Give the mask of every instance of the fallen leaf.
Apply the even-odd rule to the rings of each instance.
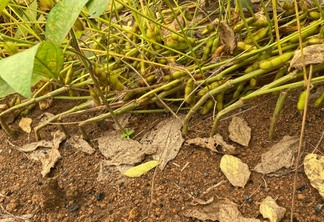
[[[210,221],[231,222],[260,222],[260,220],[251,218],[244,218],[240,212],[239,212],[237,204],[231,201],[226,199],[222,199],[208,204],[202,205],[191,206],[186,208],[183,212],[184,217],[193,218],[203,221],[212,220]]]
[[[157,166],[159,163],[158,161],[154,160],[150,161],[149,161],[136,166],[129,169],[123,173],[125,176],[132,177],[139,177],[146,173]]]
[[[221,170],[229,181],[233,186],[244,187],[249,179],[251,173],[247,164],[243,163],[240,159],[231,155],[230,155],[225,154],[222,158],[220,162],[220,168]]]
[[[69,144],[73,147],[77,149],[79,149],[83,152],[91,155],[92,154],[95,152],[95,149],[90,146],[90,144],[79,136],[78,135],[74,135],[66,142]]]
[[[102,137],[98,138],[98,144],[99,150],[106,158],[110,160],[111,165],[116,165],[114,166],[123,165],[133,165],[139,163],[144,159],[145,155],[150,155],[156,152],[156,147],[152,146],[144,145],[137,141],[132,139],[120,138],[120,131],[113,131],[106,134]]]
[[[271,222],[280,222],[283,217],[284,217],[286,210],[285,208],[278,206],[276,202],[272,197],[268,196],[261,202],[260,207],[260,212],[264,218],[270,219],[268,220]]]
[[[251,138],[251,129],[243,118],[239,117],[233,117],[231,121],[228,129],[229,131],[229,138],[233,141],[243,146],[245,146],[247,147]]]
[[[228,53],[228,54],[232,54],[236,46],[235,41],[235,36],[234,32],[230,27],[225,21],[221,21],[220,24],[220,38],[222,42],[225,46]]]
[[[29,133],[31,132],[31,126],[32,120],[31,118],[27,118],[23,117],[19,122],[18,126],[19,124],[19,126],[24,132]]]
[[[26,144],[20,148],[18,148],[19,151],[26,152],[31,152],[35,150],[40,147],[45,147],[49,148],[53,146],[53,142],[51,141],[39,140],[41,141],[34,142],[27,144]]]
[[[305,65],[314,64],[320,64],[324,63],[324,45],[322,44],[317,44],[313,45],[307,46],[303,48],[304,59]],[[296,50],[294,56],[291,60],[289,69],[294,68],[300,70],[302,69],[303,65],[301,56],[301,52],[300,50]]]
[[[202,205],[190,206],[186,208],[183,212],[183,216],[190,218],[194,218],[203,221],[209,220],[214,221],[218,221],[219,219],[219,206],[220,202],[211,202],[210,204]]]
[[[214,152],[221,153],[232,154],[236,154],[235,147],[232,145],[228,144],[224,141],[222,136],[219,134],[217,134],[212,137],[203,138],[199,137],[192,139],[188,139],[186,142],[187,144],[192,145],[200,146],[200,147],[209,149]],[[218,149],[219,144],[222,150]]]
[[[297,149],[297,147],[299,139],[295,137],[285,136],[284,135],[283,139],[276,144],[272,146],[269,150],[261,155],[261,163],[259,163],[254,167],[254,171],[259,172],[257,173],[267,174],[275,172],[283,168],[287,168],[291,167],[294,163],[294,155]]]
[[[17,149],[23,152],[30,152],[30,154],[28,154],[29,158],[30,158],[36,161],[40,161],[42,164],[42,169],[41,173],[43,177],[45,177],[55,165],[58,160],[62,158],[58,149],[60,144],[66,137],[64,133],[60,131],[55,131],[57,132],[52,133],[53,139],[52,141],[48,141],[42,140],[37,142],[29,143],[31,144],[26,144],[22,147]]]
[[[206,200],[206,201],[199,198],[193,198],[193,203],[190,204],[194,206],[199,204],[200,205],[205,205],[209,204],[214,201],[214,197],[209,198],[211,199]]]
[[[249,218],[244,218],[240,211],[238,210],[238,206],[234,202],[227,200],[222,202],[219,205],[219,221],[224,222],[260,222],[260,220],[259,219]]]
[[[181,121],[175,117],[171,117],[162,121],[157,125],[155,129],[143,136],[141,140],[143,145],[155,147],[157,148],[156,155],[155,153],[152,158],[160,162],[159,168],[162,170],[164,169],[168,162],[176,157],[184,141],[181,130],[182,126]]]
[[[310,181],[312,186],[319,191],[319,193],[324,199],[324,156],[319,155],[315,154],[307,154],[304,160],[304,170],[306,175]]]

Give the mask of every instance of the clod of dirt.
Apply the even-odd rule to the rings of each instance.
[[[310,181],[312,186],[319,191],[319,193],[324,199],[324,173],[323,175],[324,169],[324,156],[319,155],[315,154],[307,154],[304,160],[304,170],[306,175]]]
[[[29,133],[31,132],[31,126],[32,120],[31,118],[27,118],[23,117],[19,122],[19,126],[24,132]]]
[[[278,206],[276,202],[272,197],[268,196],[261,202],[260,207],[260,212],[264,218],[270,219],[268,220],[271,222],[279,222],[284,217],[286,210],[285,208]]]
[[[229,138],[233,141],[243,146],[245,146],[247,147],[251,138],[251,129],[243,118],[239,117],[233,117],[231,121],[228,129],[229,131]]]
[[[234,146],[229,144],[224,141],[222,136],[219,134],[217,134],[212,137],[202,138],[198,137],[193,139],[189,139],[185,142],[190,145],[196,145],[205,148],[209,149],[214,152],[220,153],[231,154],[236,154],[235,148]],[[218,145],[220,145],[221,149],[222,150],[218,149]]]
[[[319,64],[324,63],[324,45],[322,44],[314,44],[316,45],[312,45],[304,47],[303,50],[304,60],[305,66],[311,64]],[[294,68],[300,70],[302,69],[303,65],[303,61],[301,57],[301,50],[299,50],[295,52],[294,56],[291,60],[289,69]]]
[[[262,154],[261,157],[261,163],[258,164],[254,167],[254,171],[264,174],[267,174],[275,172],[283,168],[287,168],[291,167],[294,163],[294,155],[297,150],[298,143],[299,139],[296,137],[284,136],[283,139],[273,146],[267,152]]]
[[[233,186],[244,187],[249,179],[251,173],[247,164],[243,163],[240,159],[231,155],[224,155],[221,160],[220,163],[220,167],[221,171],[225,174],[226,177]]]

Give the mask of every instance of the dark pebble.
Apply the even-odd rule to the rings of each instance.
[[[104,199],[105,195],[103,192],[99,192],[96,196],[97,201],[100,201]]]

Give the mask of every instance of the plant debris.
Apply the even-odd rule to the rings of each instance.
[[[306,175],[310,181],[311,185],[316,189],[318,190],[320,195],[324,198],[324,156],[315,154],[307,154],[304,160],[304,170]]]
[[[271,222],[280,222],[283,217],[284,217],[286,210],[285,208],[278,206],[276,202],[272,197],[268,196],[261,202],[260,207],[260,212],[264,218],[270,219],[268,220]]]
[[[274,173],[283,168],[290,168],[294,163],[295,156],[294,158],[294,156],[297,149],[299,139],[297,137],[285,136],[278,143],[274,145],[266,152],[261,155],[261,162],[254,167],[254,171],[259,172],[257,173],[267,174]]]
[[[231,121],[228,129],[230,134],[229,133],[229,138],[233,141],[243,146],[247,147],[251,138],[251,129],[243,118],[234,116]]]
[[[224,155],[221,160],[220,164],[220,168],[223,173],[224,173],[226,177],[233,186],[243,187],[244,188],[246,184],[249,179],[251,173],[247,164],[243,163],[240,159],[231,155]]]

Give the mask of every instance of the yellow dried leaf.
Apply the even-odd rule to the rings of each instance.
[[[19,127],[24,131],[27,133],[30,133],[31,131],[31,127],[32,119],[30,118],[22,118],[19,123]]]
[[[319,155],[315,154],[307,154],[304,160],[304,170],[306,175],[310,181],[312,186],[319,191],[319,193],[324,199],[324,156]]]
[[[130,177],[139,177],[146,173],[150,170],[157,166],[159,163],[159,161],[153,160],[131,168],[124,172],[123,175]]]
[[[268,196],[261,202],[260,207],[260,212],[264,218],[270,219],[268,220],[271,222],[279,222],[284,217],[286,210],[285,208],[278,206],[276,202],[272,197]]]
[[[221,160],[220,164],[220,168],[223,173],[224,173],[226,177],[233,186],[244,187],[249,179],[251,173],[247,164],[243,163],[240,159],[231,155],[224,155]]]

